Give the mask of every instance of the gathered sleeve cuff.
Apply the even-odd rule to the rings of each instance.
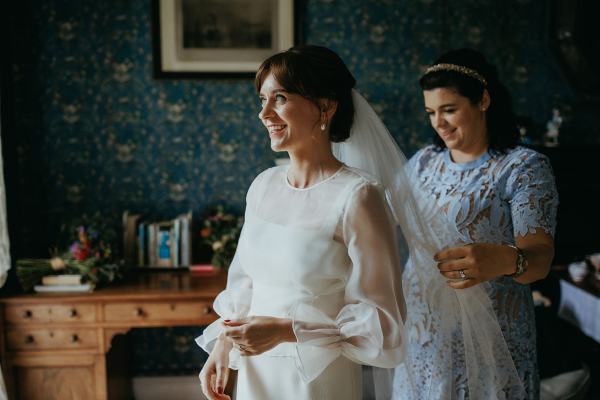
[[[210,354],[215,346],[217,340],[223,331],[223,320],[227,319],[232,320],[244,318],[248,315],[252,297],[252,289],[248,288],[238,288],[234,289],[226,289],[218,295],[213,304],[213,310],[221,317],[215,321],[204,329],[203,334],[195,339],[196,343],[204,350]],[[239,367],[239,363],[241,355],[239,349],[233,347],[229,354],[229,368],[237,370]]]
[[[232,320],[245,318],[248,314],[252,295],[252,289],[246,288],[238,288],[234,289],[227,289],[223,291],[218,295],[213,304],[213,310],[221,317],[205,328],[202,335],[196,338],[196,343],[208,353],[211,352],[217,339],[223,330],[222,326],[223,320]]]
[[[314,303],[299,303],[292,312],[293,328],[297,340],[296,351],[296,363],[302,377],[305,381],[311,381],[321,374],[338,356],[343,356],[357,363],[392,369],[403,361],[405,350],[405,334],[402,318],[405,308],[401,282],[401,268],[396,241],[396,232],[381,186],[369,183],[358,188],[350,197],[343,219],[343,236],[352,264],[344,295],[344,305],[334,318],[327,315]]]
[[[308,383],[317,377],[334,361],[341,355],[357,363],[370,365],[385,368],[393,368],[401,362],[404,356],[404,346],[400,343],[392,348],[385,348],[384,335],[381,327],[380,312],[375,306],[364,303],[349,304],[343,307],[335,319],[329,317],[317,308],[305,303],[300,303],[295,309],[293,316],[293,329],[297,339],[296,352],[296,364],[304,381]]]

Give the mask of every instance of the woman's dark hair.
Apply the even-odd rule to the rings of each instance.
[[[303,45],[294,47],[270,57],[263,62],[256,73],[255,84],[258,93],[264,81],[271,72],[280,85],[288,92],[298,94],[312,101],[320,108],[318,99],[328,99],[337,101],[337,109],[331,121],[329,134],[331,142],[342,142],[348,138],[354,117],[354,109],[351,91],[357,82],[339,56],[333,51],[324,47],[312,45]]]
[[[442,69],[430,72],[421,77],[419,81],[422,90],[433,90],[437,88],[448,88],[469,99],[472,104],[478,104],[482,99],[485,88],[488,92],[491,100],[486,113],[486,118],[488,141],[490,149],[503,152],[516,146],[519,140],[519,134],[514,113],[512,109],[512,101],[509,93],[503,84],[499,81],[496,68],[486,60],[482,54],[472,49],[460,49],[447,52],[438,58],[434,64],[452,64],[465,67],[475,71],[487,81],[487,86],[476,78],[462,72]],[[437,134],[434,137],[434,143],[441,149],[447,147]]]

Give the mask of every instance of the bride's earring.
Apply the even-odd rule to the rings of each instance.
[[[327,121],[325,113],[326,109],[324,108],[325,107],[321,108],[321,117],[325,116],[325,122],[324,120],[320,126],[321,131],[325,132],[327,125]]]

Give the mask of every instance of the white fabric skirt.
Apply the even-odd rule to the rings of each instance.
[[[330,364],[319,377],[307,384],[303,382],[296,366],[294,357],[286,356],[280,356],[258,355],[260,356],[241,357],[236,388],[236,400],[261,400],[280,399],[303,400],[360,400],[362,396],[362,387],[361,366],[344,357],[340,357]]]

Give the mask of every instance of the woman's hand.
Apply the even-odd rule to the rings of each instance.
[[[512,275],[516,271],[517,251],[509,246],[496,244],[482,243],[476,243],[459,247],[451,248],[439,252],[433,257],[437,261],[440,273],[449,279],[448,284],[451,288],[463,289],[500,276]],[[526,255],[528,264],[526,272],[513,280],[523,284],[527,284],[544,278],[548,274],[554,253],[554,241],[551,235],[542,231],[515,237],[515,243]],[[464,276],[461,276],[461,269]]]
[[[509,275],[515,272],[517,257],[517,252],[512,248],[505,245],[501,245],[484,243],[476,243],[444,250],[437,253],[434,258],[438,263],[438,268],[441,274],[449,279],[448,284],[451,288],[464,289],[500,276]]]
[[[261,316],[254,316],[239,320],[224,320],[224,332],[225,336],[233,341],[234,345],[239,348],[242,355],[247,356],[257,355],[265,352],[284,342],[295,342],[296,340],[292,326],[292,320],[280,318]]]
[[[229,373],[229,353],[232,347],[231,340],[221,335],[217,340],[215,346],[210,354],[199,375],[203,394],[210,400],[231,400],[230,396],[224,394],[224,390],[227,384]]]

